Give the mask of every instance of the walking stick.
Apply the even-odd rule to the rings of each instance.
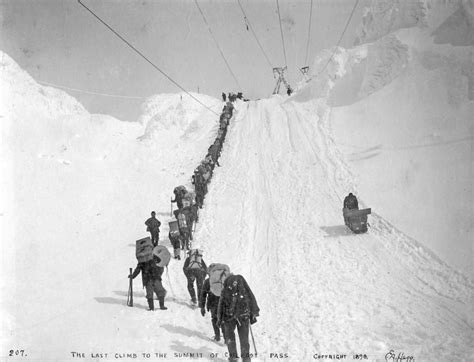
[[[173,210],[172,201],[170,198],[170,217],[174,216],[173,215]]]
[[[259,356],[258,355],[256,348],[254,337],[252,329],[250,322],[249,324],[250,330],[253,344],[255,352],[255,356]]]
[[[127,306],[132,307],[133,307],[133,278],[131,277],[132,273],[132,268],[129,268],[130,277],[129,280],[129,287],[127,299]]]

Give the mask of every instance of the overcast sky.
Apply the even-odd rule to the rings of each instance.
[[[86,5],[143,53],[162,70],[187,90],[202,92],[219,98],[222,91],[243,91],[244,95],[253,99],[267,97],[272,91],[275,84],[271,66],[281,66],[285,64],[276,0],[240,0],[251,24],[271,64],[265,58],[250,30],[248,30],[237,0],[197,1],[237,81],[227,67],[196,5],[193,0],[82,0]],[[109,114],[126,121],[136,121],[143,99],[157,93],[180,92],[178,88],[134,52],[74,0],[0,0],[2,23],[0,47],[33,76],[36,80],[92,92],[135,97],[140,99],[102,96],[73,91],[67,91],[79,100],[90,112]],[[288,69],[288,79],[291,85],[300,79],[299,68],[305,65],[311,0],[279,0]],[[308,63],[312,63],[317,52],[337,43],[356,0],[313,0],[313,6]],[[341,44],[351,47],[361,21],[362,13],[369,0],[361,0]]]

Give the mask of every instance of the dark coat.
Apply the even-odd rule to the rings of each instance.
[[[142,280],[143,286],[146,286],[149,281],[162,280],[161,277],[165,268],[157,266],[155,260],[150,260],[150,261],[138,263],[137,266],[132,274],[132,278],[135,278],[141,271],[142,275]]]
[[[344,208],[351,209],[358,209],[358,201],[356,197],[351,192],[349,195],[345,197],[343,205]]]
[[[195,219],[195,214],[193,210],[192,206],[182,207],[181,213],[185,215],[188,226],[191,226]]]
[[[161,225],[161,222],[157,219],[154,217],[150,217],[150,218],[146,220],[145,224],[147,227],[147,231],[155,231],[156,229],[158,232]]]
[[[219,296],[214,295],[211,291],[210,288],[210,281],[208,277],[204,282],[203,285],[202,292],[199,301],[199,307],[202,308],[207,307],[208,311],[212,309],[213,309],[217,310],[219,302]]]
[[[183,196],[182,194],[178,192],[179,193],[175,193],[175,199],[170,201],[173,203],[177,202],[178,209],[181,209],[183,207],[183,203],[182,200]]]
[[[225,322],[234,319],[241,321],[250,318],[257,317],[259,314],[259,309],[255,297],[243,276],[239,275],[231,275],[224,280],[224,284],[219,301],[218,312],[218,320]]]

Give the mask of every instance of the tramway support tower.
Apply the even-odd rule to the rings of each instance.
[[[280,90],[281,83],[283,83],[284,84],[286,89],[291,89],[289,85],[284,76],[285,71],[287,70],[287,66],[283,67],[277,67],[273,68],[274,78],[277,79],[276,85],[274,89],[273,94],[278,94]]]

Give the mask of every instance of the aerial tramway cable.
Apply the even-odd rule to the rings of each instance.
[[[238,81],[229,64],[226,59],[218,42],[213,33],[211,28],[206,19],[204,14],[201,9],[197,1],[198,0],[194,0],[196,5],[198,9],[201,14],[204,21],[207,26],[208,30],[216,45],[227,67],[235,81],[240,90],[242,88],[241,87]]]
[[[324,67],[320,70],[316,76],[317,77],[324,71],[329,64],[333,58],[347,29],[349,24],[350,24],[351,20],[360,0],[356,0],[353,8],[347,21],[343,31],[335,47],[333,52]]]
[[[307,66],[308,54],[310,41],[311,33],[312,15],[313,4],[313,0],[311,0],[310,9],[309,24],[308,29],[308,33],[306,51],[304,65],[305,66]]]
[[[198,103],[213,113],[219,115],[218,113],[217,113],[208,106],[203,103],[195,97],[179,84],[163,71],[151,61],[147,57],[124,38],[109,25],[103,20],[84,4],[79,0],[76,1],[82,6],[90,13],[100,22],[105,26],[132,49],[170,81],[185,93]]]
[[[287,67],[287,59],[285,46],[283,33],[282,26],[280,11],[279,5],[279,1],[277,0],[276,0],[278,13],[280,29],[282,42],[283,48],[284,57],[285,61],[285,67]]]
[[[257,43],[270,67],[273,68],[273,66],[269,59],[260,42],[248,18],[240,2],[240,0],[237,0],[239,6],[244,16],[244,18],[246,22],[247,27],[250,28],[251,31]]]
[[[144,100],[148,97],[132,96],[122,95],[97,92],[82,89],[74,88],[44,81],[37,81],[38,83],[43,85],[62,89],[81,93],[100,96],[115,98],[128,99]]]

